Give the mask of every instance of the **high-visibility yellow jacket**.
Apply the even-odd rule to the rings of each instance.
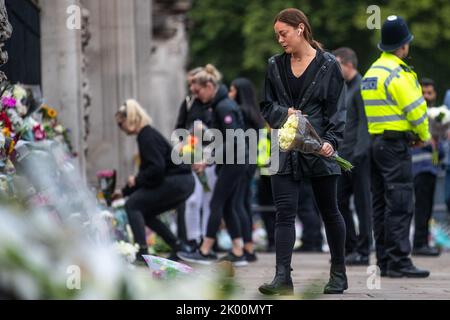
[[[382,134],[384,130],[405,131],[411,131],[417,134],[422,141],[427,141],[430,137],[427,113],[427,106],[423,96],[421,87],[416,74],[410,67],[394,54],[383,52],[378,60],[375,61],[363,78],[361,85],[361,92],[364,102],[366,115],[368,122],[368,129],[370,134]]]
[[[263,133],[260,138],[258,142],[258,149],[257,164],[260,169],[261,176],[262,175],[270,175],[268,167],[270,166],[271,148],[270,134],[267,128],[263,128]]]

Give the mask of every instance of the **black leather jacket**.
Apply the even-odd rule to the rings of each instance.
[[[308,115],[308,119],[321,138],[332,145],[334,150],[338,150],[339,146],[343,139],[346,117],[345,94],[346,90],[340,67],[334,56],[329,53],[317,50],[316,58],[320,67],[312,82],[306,84],[307,88],[298,105],[295,104],[287,89],[287,66],[285,62],[287,57],[285,53],[271,57],[269,60],[264,89],[264,99],[260,105],[262,114],[271,127],[277,130],[284,124],[288,116],[288,108],[293,107]],[[280,165],[277,174],[293,174],[295,179],[303,177],[316,177],[341,174],[340,167],[334,161],[315,154],[302,154],[298,152],[280,152]]]

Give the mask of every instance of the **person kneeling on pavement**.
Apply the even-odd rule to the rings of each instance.
[[[128,135],[137,135],[140,162],[139,173],[135,176],[130,176],[126,186],[120,191],[116,191],[114,198],[128,197],[125,206],[131,228],[136,242],[139,246],[139,251],[137,255],[137,261],[144,261],[142,255],[149,253],[146,240],[145,226],[147,226],[159,235],[172,249],[171,259],[176,259],[176,251],[189,251],[190,247],[178,239],[171,231],[157,216],[169,210],[174,209],[188,198],[193,192],[195,183],[190,167],[186,165],[175,165],[171,160],[172,146],[151,124],[151,119],[139,103],[134,100],[127,100],[120,108],[115,115],[116,121],[120,129]]]

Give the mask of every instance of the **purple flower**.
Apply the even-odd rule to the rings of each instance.
[[[13,108],[16,106],[16,99],[11,97],[3,97],[2,100],[2,105],[6,107]]]

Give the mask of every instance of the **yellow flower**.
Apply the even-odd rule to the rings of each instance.
[[[7,127],[6,127],[2,129],[2,132],[5,137],[10,137],[10,129]]]
[[[189,145],[184,145],[182,148],[182,152],[183,156],[185,154],[190,154],[193,150],[192,146],[188,144]]]
[[[12,154],[13,150],[14,152],[15,145],[15,141],[11,141],[8,152],[8,154]]]
[[[47,110],[47,114],[50,118],[54,119],[52,118],[56,118],[57,115],[57,111],[56,110],[52,108],[48,108]]]
[[[294,140],[295,139],[298,125],[298,119],[296,115],[294,114],[289,117],[286,122],[279,131],[278,135],[279,141],[279,145],[282,150],[288,150],[290,146]]]

